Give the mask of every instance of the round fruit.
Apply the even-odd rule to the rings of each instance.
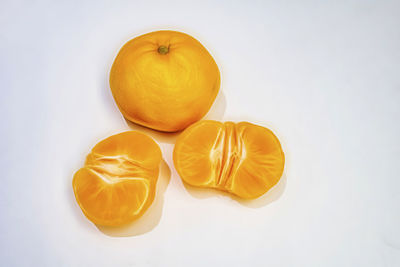
[[[76,200],[87,218],[96,224],[114,226],[121,225],[132,221],[140,217],[147,209],[154,200],[156,183],[158,178],[159,168],[161,160],[161,152],[159,146],[148,136],[142,133],[133,131],[129,131],[114,135],[103,140],[96,145],[86,159],[85,166],[76,172],[73,179],[73,188]]]
[[[220,85],[220,75],[218,67],[211,55],[196,39],[184,33],[173,31],[156,31],[139,36],[127,42],[120,50],[112,66],[110,74],[110,85],[113,96],[122,114],[129,120],[138,124],[160,131],[173,132],[181,130],[200,119],[208,112],[218,93]]]

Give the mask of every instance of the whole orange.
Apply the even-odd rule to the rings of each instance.
[[[218,93],[220,85],[220,74],[217,64],[209,53],[199,41],[184,33],[173,31],[165,30],[145,34],[128,41],[120,50],[112,66],[110,74],[110,85],[113,96],[122,114],[129,120],[138,124],[160,131],[173,132],[181,130],[200,119],[208,112]]]

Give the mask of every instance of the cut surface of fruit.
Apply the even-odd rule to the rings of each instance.
[[[174,165],[182,179],[187,183],[194,186],[214,188],[232,193],[242,198],[249,199],[256,198],[264,194],[279,181],[283,173],[285,158],[279,140],[269,129],[246,122],[235,123],[231,122],[220,123],[222,122],[204,120],[196,123],[187,128],[178,138],[174,150]]]
[[[208,112],[218,93],[220,86],[220,73],[217,65],[212,57],[199,41],[187,34],[175,31],[164,30],[152,32],[139,36],[127,42],[121,49],[115,59],[110,72],[110,87],[115,101],[125,118],[135,123],[160,131],[173,132],[181,130],[200,119]]]
[[[78,203],[86,217],[94,223],[100,225],[118,226],[130,222],[140,217],[147,209],[154,200],[156,183],[158,178],[159,166],[162,158],[159,146],[148,136],[142,133],[133,131],[129,131],[114,135],[101,141],[95,146],[87,157],[84,167],[77,171],[74,176],[72,184],[75,196]]]

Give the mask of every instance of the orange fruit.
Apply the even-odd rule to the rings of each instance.
[[[147,209],[154,200],[156,183],[158,178],[159,170],[159,166],[162,158],[159,146],[148,136],[142,133],[134,131],[128,131],[108,137],[97,144],[95,146],[87,157],[84,167],[77,171],[74,176],[72,184],[76,200],[86,217],[94,223],[100,225],[107,225],[112,226],[121,225],[132,221],[140,217]]]
[[[232,193],[242,198],[249,199],[256,198],[264,194],[279,181],[283,173],[285,158],[279,140],[269,129],[246,122],[241,123],[209,121],[205,120],[195,123],[186,129],[179,137],[174,148],[173,157],[175,167],[181,178],[187,183],[194,186],[214,188]]]
[[[220,85],[220,75],[218,67],[213,58],[200,42],[188,35],[180,32],[163,30],[145,34],[128,41],[120,50],[112,66],[110,74],[110,87],[114,98],[121,112],[125,118],[135,123],[160,131],[173,132],[181,130],[200,119],[208,112],[218,93]]]

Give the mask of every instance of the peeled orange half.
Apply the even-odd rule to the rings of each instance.
[[[137,37],[127,42],[121,49],[115,59],[110,72],[110,87],[115,101],[124,117],[133,122],[159,131],[172,132],[181,130],[202,118],[208,112],[218,93],[220,86],[220,73],[217,65],[213,58],[202,44],[191,36],[180,32],[164,30],[148,33]]]
[[[244,199],[252,199],[261,196],[274,186],[280,179],[283,173],[285,158],[279,140],[269,129],[246,122],[241,123],[209,121],[198,122],[190,126],[179,136],[174,149],[173,159],[175,167],[181,178],[187,183],[194,186],[214,188],[232,193]]]
[[[104,225],[115,226],[125,224],[138,218],[144,213],[154,200],[156,183],[158,178],[160,162],[162,158],[159,146],[148,136],[142,133],[134,131],[130,131],[114,135],[103,140],[98,143],[87,157],[84,167],[77,171],[74,176],[72,184],[76,200],[86,217],[94,223],[100,225]]]

